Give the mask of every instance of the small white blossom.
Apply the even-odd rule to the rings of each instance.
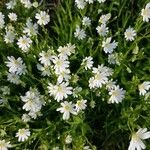
[[[129,147],[128,146],[128,150],[139,150],[146,149],[146,145],[144,144],[143,140],[150,138],[150,132],[147,132],[147,128],[140,128],[137,132],[132,134],[132,136]]]
[[[52,150],[62,150],[57,146],[55,147],[53,147]]]
[[[50,82],[48,88],[50,95],[50,96],[54,96],[55,100],[57,100],[59,102],[62,100],[67,98],[69,94],[70,96],[72,93],[72,87],[70,87],[69,88],[68,83],[61,82],[63,83],[55,85],[52,85]]]
[[[35,17],[38,21],[36,22],[40,25],[44,25],[48,24],[50,20],[50,16],[44,11],[40,11],[40,13],[37,13]]]
[[[145,22],[149,22],[150,16],[150,2],[146,5],[145,9],[142,9],[141,14],[143,18],[144,23]]]
[[[110,37],[108,38],[102,42],[102,47],[104,48],[104,52],[107,53],[112,53],[116,47],[117,47],[118,43],[114,41],[112,43],[111,40],[113,38]]]
[[[150,81],[144,81],[143,83],[138,86],[139,90],[139,95],[143,95],[143,96],[147,93],[150,88]]]
[[[94,0],[85,0],[87,3],[92,4],[93,4]]]
[[[32,2],[31,4],[30,0],[20,0],[20,1],[24,6],[24,7],[29,9],[30,8],[32,7]]]
[[[51,64],[52,59],[53,61],[53,55],[52,57],[51,52],[49,49],[47,52],[43,51],[40,53],[39,54],[40,57],[39,60],[41,63],[42,64],[45,66],[50,66]]]
[[[117,104],[121,102],[122,102],[123,98],[124,100],[125,95],[125,91],[121,88],[118,87],[120,86],[115,86],[114,88],[110,90],[109,95],[112,97],[109,98],[108,103],[117,103]]]
[[[84,146],[83,150],[91,150],[89,146]]]
[[[91,24],[91,19],[88,17],[84,16],[82,20],[82,24],[85,26],[90,26]]]
[[[82,111],[80,110],[85,110],[87,106],[87,104],[86,106],[87,100],[78,100],[76,104],[75,103],[75,108],[77,112]]]
[[[37,113],[41,110],[43,104],[44,106],[45,102],[43,100],[43,96],[41,95],[40,94],[37,89],[34,89],[30,88],[30,90],[26,92],[25,96],[21,96],[21,100],[26,103],[23,105],[23,109],[27,111],[29,111],[29,115],[33,118],[32,114],[33,115],[36,115],[37,117]]]
[[[23,114],[22,118],[23,122],[29,122],[31,119],[29,115],[27,114]]]
[[[96,67],[94,67],[92,72],[95,74],[99,73],[103,73],[107,75],[105,76],[109,76],[112,75],[113,71],[111,68],[107,67],[102,64],[103,65],[98,65],[97,69]]]
[[[67,44],[67,45],[63,47],[61,45],[57,50],[59,53],[58,57],[59,55],[59,57],[64,59],[68,59],[68,55],[69,57],[70,55],[75,53],[75,45],[73,45],[70,43]]]
[[[19,49],[20,47],[23,52],[28,52],[32,42],[32,40],[28,37],[24,35],[23,36],[19,38],[17,44],[19,47]]]
[[[14,74],[21,75],[26,73],[26,67],[24,63],[23,62],[22,58],[20,58],[20,57],[16,59],[12,56],[8,57],[10,56],[7,57],[9,61],[7,61],[5,62],[7,67],[9,67],[9,72]]]
[[[53,61],[54,65],[55,72],[56,74],[60,74],[67,69],[68,69],[70,62],[69,61],[64,59],[65,58],[54,57]]]
[[[4,140],[0,140],[0,150],[9,150],[7,149],[12,147],[10,143],[11,142],[7,142]]]
[[[2,13],[1,11],[0,13],[0,29],[2,29],[3,28],[5,23],[4,18],[5,18],[3,14]]]
[[[104,85],[108,82],[108,78],[111,74],[112,76],[112,69],[109,68],[102,65],[98,65],[98,68],[96,68],[94,67],[92,72],[94,73],[94,76],[89,79],[89,85],[90,89],[95,88],[101,88],[103,84]]]
[[[68,120],[70,118],[70,114],[72,114],[76,115],[77,114],[75,110],[74,109],[74,104],[71,103],[73,102],[69,102],[65,101],[61,103],[61,106],[63,107],[58,108],[57,111],[61,111],[59,112],[63,113],[63,120]]]
[[[83,60],[81,66],[82,64],[85,68],[85,70],[90,69],[93,67],[93,62],[94,64],[93,59],[90,55],[89,57],[85,57]]]
[[[3,95],[10,95],[10,88],[7,86],[2,86],[0,89],[2,91]]]
[[[115,64],[120,65],[118,53],[111,53],[113,54],[109,54],[108,57],[108,63],[111,64]]]
[[[35,1],[35,2],[32,3],[33,7],[37,8],[39,5],[39,3]]]
[[[15,38],[15,34],[14,31],[10,30],[6,32],[6,35],[4,35],[4,41],[8,44],[9,43],[13,43]]]
[[[103,3],[107,0],[96,0],[100,3]]]
[[[17,17],[16,13],[9,13],[8,16],[11,21],[17,21]]]
[[[38,26],[35,22],[34,24],[32,23],[30,17],[28,20],[27,18],[26,27],[24,27],[23,33],[27,34],[29,36],[33,36],[37,35],[38,31]]]
[[[128,30],[127,28],[124,34],[127,41],[133,41],[135,39],[136,33],[136,32],[133,28],[129,27]]]
[[[105,14],[100,17],[99,22],[103,24],[106,24],[111,17],[111,14],[109,13],[107,14]]]
[[[13,0],[9,1],[7,4],[6,2],[7,9],[14,9],[14,8],[16,5],[16,0]]]
[[[109,90],[109,91],[114,89],[116,85],[116,82],[111,79],[111,80],[108,81],[106,85],[106,89]]]
[[[106,24],[102,24],[102,25],[97,27],[96,29],[99,35],[102,36],[106,36],[108,32],[108,27],[106,27]]]
[[[16,74],[12,73],[8,73],[7,78],[8,81],[12,83],[17,85],[21,83],[20,76]]]
[[[65,138],[65,143],[68,144],[70,144],[72,141],[72,136],[71,135],[67,135],[66,140]]]
[[[84,0],[75,0],[76,6],[77,4],[78,9],[84,9],[87,4]]]
[[[80,94],[79,94],[82,90],[82,88],[80,87],[75,87],[73,90],[73,96],[74,98],[78,98]]]
[[[63,81],[68,82],[71,78],[70,71],[71,70],[68,69],[64,70],[60,72],[56,72],[57,77],[58,75],[57,81],[59,84],[63,82]]]
[[[18,137],[18,141],[21,142],[22,140],[22,142],[26,140],[27,140],[30,135],[30,133],[29,129],[26,129],[22,128],[24,129],[19,129],[17,133],[16,132],[16,137]]]
[[[74,33],[74,36],[80,40],[82,40],[86,37],[86,33],[85,33],[84,29],[80,29],[79,25],[78,27],[77,25],[76,30]]]
[[[39,64],[37,64],[37,69],[41,71],[42,72],[41,75],[44,76],[50,76],[51,74],[50,67],[45,65],[43,66]]]

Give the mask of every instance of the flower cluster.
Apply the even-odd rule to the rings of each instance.
[[[59,150],[63,149],[70,150],[75,149],[79,150],[104,149],[123,149],[128,146],[124,144],[116,143],[117,140],[126,143],[130,137],[127,133],[131,132],[131,139],[128,150],[139,150],[146,149],[146,144],[142,141],[150,138],[150,133],[147,128],[150,126],[149,119],[150,108],[149,104],[150,92],[149,63],[149,44],[149,37],[150,3],[144,4],[144,8],[140,8],[139,14],[135,12],[136,21],[132,22],[135,18],[130,17],[135,10],[124,12],[126,0],[120,8],[122,2],[102,0],[75,0],[75,2],[68,0],[60,2],[56,8],[56,12],[53,12],[51,17],[49,15],[53,9],[45,10],[46,7],[53,6],[51,3],[26,0],[10,0],[5,5],[5,9],[0,10],[0,43],[1,47],[0,54],[1,57],[0,76],[1,83],[0,88],[0,110],[2,118],[0,128],[0,150],[8,150],[9,148],[20,149],[46,149]]]

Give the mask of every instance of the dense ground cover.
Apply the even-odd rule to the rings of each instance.
[[[148,141],[150,137],[150,118],[150,58],[150,26],[149,22],[150,16],[150,4],[148,0],[94,0],[70,0],[30,2],[29,0],[11,0],[3,3],[0,8],[0,103],[0,150],[14,149],[17,150],[27,149],[36,150],[93,150],[135,150],[150,149],[150,145]]]

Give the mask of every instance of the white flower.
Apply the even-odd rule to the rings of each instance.
[[[8,150],[8,148],[12,147],[10,143],[11,142],[7,142],[4,140],[0,140],[0,150]]]
[[[142,9],[141,14],[143,18],[143,21],[148,22],[149,22],[150,16],[150,3],[148,3],[145,8],[146,9]]]
[[[10,88],[7,86],[2,86],[0,89],[2,91],[3,95],[10,95]]]
[[[112,75],[113,71],[111,68],[107,67],[102,64],[103,65],[98,65],[98,68],[96,68],[94,67],[92,72],[95,74],[100,73],[105,73],[107,77],[108,76]]]
[[[106,24],[102,24],[102,25],[97,27],[96,29],[99,35],[102,36],[106,36],[108,32],[108,27],[106,27]]]
[[[47,52],[43,51],[40,53],[39,54],[40,57],[39,60],[41,63],[42,64],[45,66],[50,66],[51,64],[52,59],[53,61],[53,55],[52,57],[51,52],[49,49]]]
[[[54,96],[55,100],[59,101],[58,102],[62,100],[67,98],[69,94],[70,96],[72,93],[72,87],[68,87],[68,83],[66,83],[62,82],[61,84],[53,85],[50,83],[49,84],[48,89],[51,96]]]
[[[53,147],[52,150],[59,150],[61,149],[57,146],[55,147]]]
[[[23,62],[22,58],[20,58],[20,57],[16,59],[12,56],[8,57],[10,56],[7,57],[9,61],[7,61],[5,62],[7,67],[9,67],[9,72],[14,74],[21,75],[26,73],[26,67],[24,63]]]
[[[87,3],[83,0],[75,0],[76,6],[77,4],[78,9],[84,9]]]
[[[143,83],[138,86],[139,90],[139,94],[144,96],[148,91],[150,88],[150,81],[144,81]]]
[[[30,135],[30,133],[29,129],[26,129],[22,128],[24,129],[19,129],[17,133],[16,132],[16,137],[18,137],[18,138],[19,143],[20,141],[24,142],[23,141],[27,140]]]
[[[24,35],[23,36],[19,38],[17,44],[19,47],[20,48],[21,48],[23,52],[28,52],[32,42],[32,40],[28,37]]]
[[[31,118],[36,119],[37,117],[42,115],[40,111],[34,112],[35,111],[30,111],[28,114]]]
[[[100,67],[98,64],[98,68],[96,68],[94,67],[92,72],[94,73],[94,77],[91,77],[89,80],[89,85],[90,89],[95,88],[101,88],[103,84],[104,85],[108,82],[108,78],[111,74],[112,76],[112,69],[109,68],[102,65]]]
[[[106,75],[107,74],[101,73],[97,73],[95,76],[90,78],[89,81],[89,85],[90,89],[93,88],[101,88],[104,83],[105,85],[108,81],[108,79]]]
[[[33,7],[37,8],[39,5],[39,3],[35,1],[36,2],[33,2],[32,6],[33,4]]]
[[[30,8],[32,7],[32,2],[31,4],[30,0],[20,0],[20,1],[24,6],[24,7],[29,9]]]
[[[111,79],[111,80],[108,81],[106,85],[106,89],[109,90],[109,91],[114,89],[116,85],[116,82]]]
[[[94,1],[95,0],[85,0],[87,3],[92,4]]]
[[[50,67],[45,65],[43,66],[39,64],[37,64],[37,69],[41,71],[42,72],[41,75],[44,76],[50,76],[51,74]]]
[[[111,64],[115,64],[120,65],[118,53],[111,53],[113,54],[109,54],[108,57],[108,63]]]
[[[88,17],[84,16],[82,20],[82,24],[85,26],[90,26],[91,24],[91,19]]]
[[[67,135],[66,140],[65,138],[65,143],[68,144],[70,144],[72,141],[72,136],[71,135]]]
[[[100,3],[103,3],[107,0],[96,0]]]
[[[16,0],[13,0],[9,1],[7,4],[6,2],[7,9],[14,9],[14,8],[16,5]]]
[[[73,102],[69,102],[65,101],[61,103],[61,106],[63,107],[58,108],[57,111],[61,111],[59,112],[63,113],[63,120],[68,120],[70,117],[70,113],[76,115],[76,113],[74,109],[74,104],[71,103]]]
[[[54,57],[53,61],[54,65],[55,73],[57,74],[61,74],[61,72],[65,71],[69,66],[70,62],[66,60],[63,58]]]
[[[102,47],[104,48],[104,52],[107,53],[112,53],[115,48],[117,47],[118,43],[114,41],[111,43],[111,39],[113,38],[110,37],[108,38],[104,41],[102,43]]]
[[[32,23],[30,17],[28,20],[27,18],[26,26],[23,31],[23,33],[27,34],[29,36],[33,36],[37,35],[38,31],[38,26],[35,22],[34,24]]]
[[[25,96],[21,96],[21,100],[26,103],[24,104],[23,109],[25,109],[27,111],[31,111],[29,112],[33,114],[34,112],[35,114],[41,110],[42,106],[43,105],[45,104],[43,100],[43,96],[41,96],[37,89],[34,89],[30,88],[30,91],[26,92]]]
[[[93,108],[95,108],[96,104],[96,102],[92,100],[90,103],[90,107]]]
[[[37,13],[35,17],[38,21],[36,22],[40,25],[44,25],[48,24],[50,20],[50,16],[44,11],[40,11],[40,13]]]
[[[14,31],[10,30],[8,31],[7,31],[5,36],[4,37],[4,41],[8,44],[9,43],[13,43],[15,38],[15,34]]]
[[[23,114],[22,118],[23,122],[29,122],[31,119],[29,115],[27,114]]]
[[[7,78],[8,81],[12,83],[17,85],[21,83],[20,76],[16,74],[12,73],[8,73]]]
[[[139,150],[146,149],[146,146],[142,140],[144,140],[150,138],[150,132],[147,132],[147,128],[140,128],[137,132],[132,134],[132,136],[129,147],[128,146],[128,150]]]
[[[91,150],[89,146],[84,146],[83,150]]]
[[[74,33],[74,36],[80,40],[82,40],[86,37],[86,33],[85,33],[84,29],[80,29],[79,25],[78,27],[77,25],[76,30]]]
[[[90,89],[97,87],[96,86],[94,77],[91,77],[89,80],[89,85]]]
[[[75,87],[73,90],[73,96],[74,98],[78,98],[80,94],[79,94],[82,90],[82,88],[80,87]]]
[[[90,69],[93,67],[93,62],[94,64],[93,59],[90,55],[89,57],[85,57],[83,60],[81,66],[82,64],[85,68],[85,70]]]
[[[63,82],[63,81],[68,82],[68,80],[72,79],[71,78],[70,74],[70,70],[69,69],[65,69],[67,70],[64,70],[60,72],[56,72],[57,77],[58,75],[57,81],[59,84]]]
[[[117,103],[117,104],[121,102],[122,102],[123,98],[124,100],[125,95],[125,91],[121,88],[118,87],[120,86],[115,86],[114,88],[110,90],[109,95],[112,97],[109,98],[108,103]]]
[[[124,34],[127,41],[133,41],[136,35],[136,31],[132,28],[130,27],[127,29],[126,30]]]
[[[77,112],[82,111],[80,110],[85,110],[87,106],[87,104],[86,106],[87,100],[78,100],[76,104],[75,103],[75,108]]]
[[[69,56],[74,53],[75,53],[75,45],[73,45],[70,43],[67,44],[67,45],[63,47],[61,45],[57,50],[59,53],[59,57],[64,59],[68,59],[68,55]]]
[[[100,17],[99,22],[103,24],[106,24],[111,17],[111,14],[109,13],[107,14],[105,14]]]
[[[8,16],[11,21],[17,21],[17,17],[16,13],[9,13]]]
[[[4,18],[4,14],[3,16],[2,12],[0,12],[0,29],[2,29],[3,28],[5,23]]]

